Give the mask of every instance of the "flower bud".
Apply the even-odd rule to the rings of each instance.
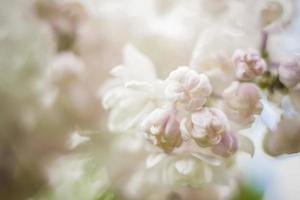
[[[211,146],[217,144],[221,141],[223,134],[228,131],[229,125],[227,118],[223,112],[217,109],[213,108],[204,108],[197,112],[193,113],[189,119],[186,118],[182,120],[181,125],[181,130],[184,138],[192,138],[196,141],[199,146],[206,147]]]
[[[262,105],[260,101],[260,93],[259,89],[255,84],[251,83],[245,83],[233,82],[229,87],[224,90],[223,94],[224,104],[224,108],[225,112],[230,119],[243,125],[248,125],[248,124],[253,122],[254,120],[254,115],[256,114],[260,114],[262,110]]]
[[[234,154],[238,149],[238,143],[236,135],[233,133],[227,133],[223,135],[221,141],[216,145],[212,147],[212,152],[223,157],[228,157]]]
[[[242,80],[247,81],[252,79],[256,76],[262,75],[267,69],[267,67],[266,63],[260,56],[258,52],[254,49],[249,48],[245,51],[238,49],[234,52],[232,59],[236,67],[236,77],[240,80]]]
[[[146,138],[154,145],[159,147],[161,148],[166,152],[170,152],[176,147],[180,146],[182,142],[179,125],[179,123],[176,118],[175,113],[171,110],[157,108],[159,109],[156,109],[148,115],[142,124],[142,128],[145,133]]]
[[[296,61],[292,61],[290,62],[285,63],[281,65],[280,65],[278,70],[279,76],[280,81],[288,88],[291,89],[300,90],[300,66],[298,62]]]
[[[212,88],[210,84],[209,80],[206,75],[202,74],[198,74],[198,73],[192,70],[187,67],[180,67],[174,71],[172,71],[167,79],[167,86],[165,90],[165,94],[168,98],[181,103],[185,105],[186,109],[192,111],[199,110],[206,102],[212,91]]]

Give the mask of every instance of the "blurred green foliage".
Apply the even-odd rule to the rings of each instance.
[[[231,200],[262,200],[263,198],[263,192],[248,184],[244,183],[242,183],[239,188],[239,190],[234,196]]]

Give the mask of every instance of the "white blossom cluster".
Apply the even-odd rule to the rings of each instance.
[[[161,73],[162,66],[154,67],[154,63],[161,64],[159,60],[152,61],[141,52],[147,53],[153,59],[149,50],[142,48],[140,52],[130,44],[125,47],[123,53],[123,64],[114,68],[111,72],[112,77],[101,90],[102,102],[109,115],[108,124],[111,131],[132,138],[140,144],[136,151],[143,151],[143,156],[148,158],[145,162],[144,158],[137,163],[146,162],[147,170],[154,170],[157,177],[154,185],[165,184],[173,186],[179,186],[190,185],[195,187],[212,183],[220,183],[220,179],[229,180],[231,170],[234,166],[234,161],[238,152],[245,152],[254,155],[254,146],[251,140],[243,134],[243,130],[247,129],[253,125],[255,121],[266,125],[267,130],[280,132],[281,125],[280,118],[285,118],[289,109],[294,115],[289,115],[289,119],[294,119],[297,115],[295,109],[299,101],[297,75],[298,61],[294,59],[286,59],[285,50],[274,47],[282,37],[277,34],[291,23],[294,1],[247,1],[243,2],[229,1],[201,1],[206,21],[201,24],[205,29],[201,30],[190,60],[190,64],[183,63],[176,68],[168,67],[168,72]],[[289,139],[283,140],[282,135],[274,137],[268,133],[265,142],[266,151],[272,154],[276,154],[276,147],[283,149],[291,144]],[[170,64],[175,57],[170,57],[172,49],[160,57]],[[290,96],[284,105],[283,101],[286,88],[289,88]],[[252,18],[241,18],[246,13],[250,14]],[[280,139],[284,145],[280,146],[276,144]],[[123,148],[131,148],[128,142]],[[134,180],[137,185],[144,181]]]
[[[208,77],[186,66],[182,66],[172,71],[166,79],[162,80],[157,78],[154,66],[148,58],[131,45],[127,45],[124,49],[124,64],[116,67],[111,72],[114,77],[103,91],[103,106],[110,111],[109,122],[111,130],[124,134],[135,134],[139,140],[144,138],[146,148],[150,155],[156,154],[158,157],[162,154],[164,158],[151,160],[156,164],[169,158],[175,161],[173,165],[177,170],[178,181],[166,181],[167,184],[175,185],[179,184],[196,186],[205,182],[209,183],[215,178],[211,165],[217,168],[233,159],[237,151],[245,151],[251,154],[255,153],[250,139],[238,132],[241,128],[237,129],[234,124],[239,120],[246,126],[254,122],[255,116],[261,112],[262,108],[260,101],[261,96],[258,87],[249,83],[234,82],[224,92],[223,96],[218,98],[213,96],[213,90]],[[201,166],[205,172],[194,177],[189,175],[195,170],[192,166]],[[223,106],[218,105],[221,97]],[[183,161],[182,155],[186,157]]]

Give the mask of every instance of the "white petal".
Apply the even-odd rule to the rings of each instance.
[[[126,67],[128,71],[129,69],[130,74],[128,78],[131,80],[151,81],[156,79],[156,75],[155,68],[152,62],[144,55],[136,49],[133,45],[129,44],[127,45],[126,45],[123,51],[124,59],[124,64]]]
[[[111,75],[117,77],[124,78],[124,79],[128,76],[128,72],[127,72],[125,67],[123,65],[119,65],[119,66],[114,67],[110,72]]]
[[[109,109],[114,107],[119,101],[121,96],[122,96],[122,92],[120,88],[116,88],[112,89],[106,93],[105,94],[102,99],[102,104],[104,109]]]
[[[151,168],[158,164],[159,162],[163,160],[166,156],[166,155],[161,153],[159,154],[154,154],[149,156],[146,161],[146,166],[147,168]]]
[[[188,126],[187,122],[187,118],[184,118],[180,123],[180,128],[182,139],[185,140],[185,141],[190,139],[191,137],[191,135],[189,131],[187,126]]]
[[[221,164],[221,160],[216,158],[217,157],[214,157],[210,155],[200,152],[196,152],[198,153],[192,153],[193,156],[203,161],[215,166],[219,166]]]
[[[238,137],[238,143],[239,147],[238,149],[243,152],[249,153],[251,156],[252,157],[253,157],[255,150],[253,142],[247,137],[243,135],[239,134],[237,135]]]
[[[283,112],[282,109],[281,109],[274,104],[271,104],[273,103],[267,101],[266,99],[262,99],[261,101],[263,105],[263,110],[260,116],[260,117],[262,121],[267,127],[273,131],[277,128],[278,124],[279,123]]]
[[[148,92],[152,92],[153,91],[153,87],[150,83],[146,82],[138,81],[129,81],[125,83],[125,87],[140,91]]]
[[[184,160],[182,160],[176,161],[175,166],[175,167],[180,174],[186,175],[190,173],[193,169],[194,166],[193,161],[194,160],[188,159]]]
[[[77,131],[73,133],[72,133],[70,137],[69,146],[70,149],[73,149],[79,145],[90,140],[90,138],[86,136],[81,136]]]

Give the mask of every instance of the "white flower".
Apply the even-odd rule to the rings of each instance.
[[[211,86],[208,78],[203,74],[199,74],[193,70],[192,70],[187,67],[179,67],[179,68],[171,72],[169,76],[166,81],[167,81],[167,86],[165,92],[166,97],[170,99],[181,103],[185,105],[186,109],[193,111],[200,109],[206,102],[212,91],[212,87]]]
[[[300,121],[299,114],[295,116],[291,116],[283,115],[278,125],[274,131],[270,130],[268,134],[266,134],[264,141],[264,147],[267,153],[271,155],[276,156],[285,154],[296,153],[300,151],[299,145],[300,143]]]
[[[181,121],[181,130],[183,135],[185,139],[192,138],[197,142],[197,144],[203,147],[211,146],[217,144],[221,141],[223,135],[228,131],[229,127],[229,123],[224,113],[220,110],[213,108],[203,108],[201,110],[191,114],[190,118],[186,118]]]
[[[179,123],[173,110],[163,109],[157,108],[159,109],[156,109],[148,115],[145,119],[142,124],[142,129],[145,133],[146,134],[146,138],[156,146],[160,147],[161,148],[166,152],[170,152],[176,147],[180,146],[182,142],[179,125]]]
[[[107,83],[106,87],[101,88],[103,108],[110,110],[110,113],[108,122],[110,130],[117,132],[123,132],[138,127],[140,122],[155,108],[155,100],[159,92],[154,87],[160,83],[156,83],[156,75],[154,66],[150,60],[131,45],[127,45],[124,49],[123,55],[124,57],[124,65],[117,66],[110,72],[116,78]]]
[[[262,104],[260,101],[261,98],[259,89],[255,84],[251,83],[245,83],[233,82],[223,93],[224,105],[224,109],[229,118],[235,122],[237,122],[241,125],[247,125],[253,122],[255,118],[254,117],[255,114],[260,114],[262,110]]]
[[[260,11],[261,17],[261,24],[264,30],[265,31],[270,32],[274,32],[279,31],[284,27],[290,23],[293,17],[295,10],[295,2],[291,0],[271,0],[267,1],[262,1],[260,2],[262,6]]]
[[[287,87],[290,89],[299,90],[300,90],[300,66],[298,61],[296,60],[293,61],[287,62],[280,65],[278,71],[280,81]]]
[[[164,169],[163,174],[163,181],[168,184],[174,186],[189,186],[198,187],[212,180],[212,172],[211,170],[205,163],[198,159],[191,157],[185,157],[183,158],[177,158],[173,159],[170,161],[168,166]]]
[[[235,50],[232,59],[235,65],[236,69],[236,77],[240,80],[244,80],[244,81],[253,79],[255,77],[261,75],[267,70],[267,66],[265,61],[261,58],[257,50],[250,48],[249,48],[245,50],[246,51],[239,49]]]

